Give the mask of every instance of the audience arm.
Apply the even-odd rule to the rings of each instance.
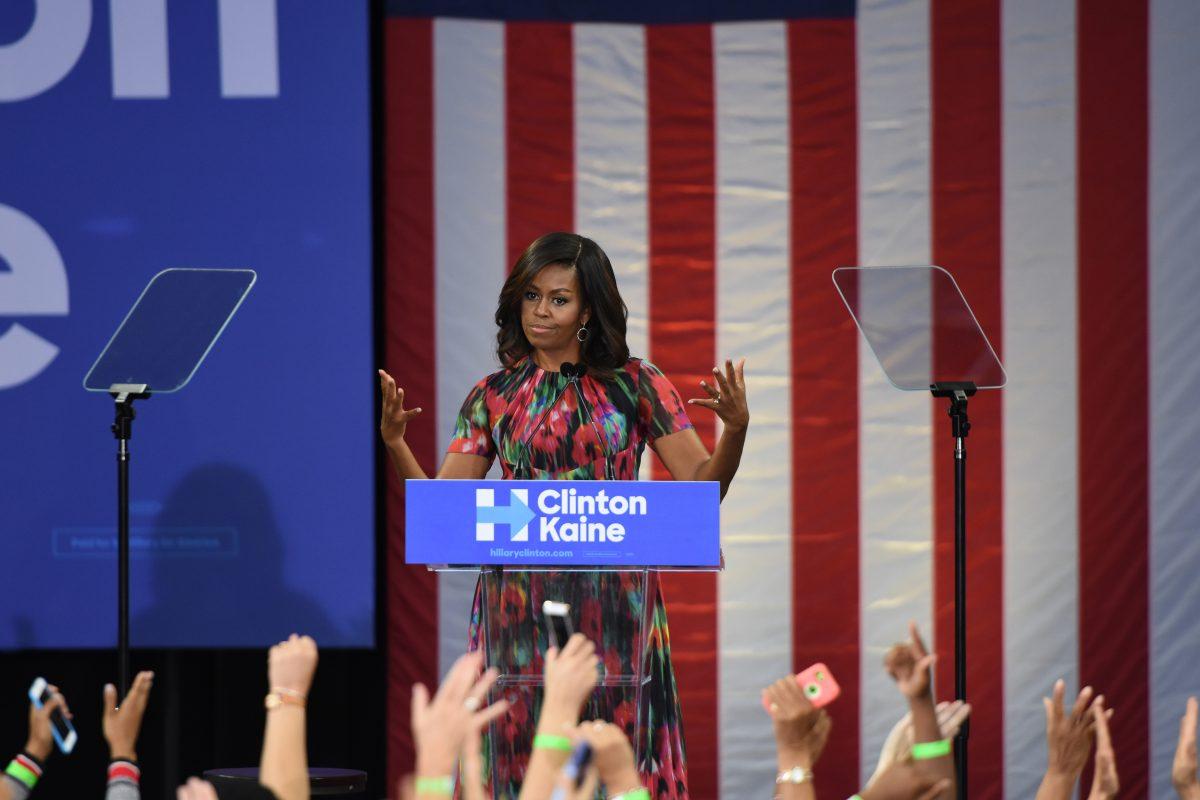
[[[293,634],[288,640],[272,647],[268,659],[269,693],[260,770],[260,782],[275,793],[280,800],[306,800],[309,796],[309,783],[306,748],[306,701],[318,660],[317,646],[310,637]]]
[[[575,633],[561,650],[550,648],[545,655],[545,677],[543,701],[535,733],[535,743],[520,794],[520,800],[544,800],[549,797],[557,780],[558,774],[570,755],[571,746],[569,736],[577,726],[581,709],[596,686],[599,660],[595,653],[594,644],[582,634]]]
[[[1185,714],[1180,721],[1180,730],[1172,770],[1172,782],[1176,792],[1181,800],[1200,800],[1200,781],[1197,776],[1198,769],[1197,746],[1197,720],[1199,707],[1196,697],[1189,697],[1186,704]]]

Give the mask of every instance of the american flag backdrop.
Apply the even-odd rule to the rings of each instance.
[[[866,776],[903,704],[879,662],[911,618],[932,634],[939,656],[938,695],[953,694],[952,442],[944,402],[890,388],[829,280],[837,265],[939,264],[953,272],[1009,372],[1008,388],[972,399],[969,446],[969,672],[972,798],[1032,798],[1045,763],[1043,697],[1056,678],[1097,687],[1115,708],[1114,735],[1125,797],[1165,797],[1183,699],[1200,687],[1200,413],[1200,11],[1196,0],[815,0],[726,2],[432,1],[389,3],[383,41],[386,366],[426,414],[410,426],[410,442],[427,470],[437,469],[459,406],[473,382],[495,369],[493,312],[499,287],[515,256],[541,232],[572,229],[593,238],[609,253],[630,311],[630,350],[657,363],[687,397],[719,358],[745,356],[752,421],[742,468],[722,508],[725,573],[665,579],[674,660],[681,687],[692,795],[699,798],[770,797],[775,769],[771,730],[758,698],[760,686],[819,659],[842,684],[831,741],[816,771],[821,796],[849,796]],[[465,646],[472,580],[403,566],[403,499],[394,480],[388,492],[389,764],[394,776],[411,765],[408,701],[412,680],[432,681]],[[692,419],[710,447],[717,431],[708,413],[694,409]]]

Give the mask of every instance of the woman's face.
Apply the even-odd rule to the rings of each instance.
[[[576,270],[568,266],[554,264],[543,268],[525,289],[521,300],[521,320],[524,333],[533,348],[541,351],[556,352],[578,348],[577,330],[588,322],[589,312],[584,308]]]

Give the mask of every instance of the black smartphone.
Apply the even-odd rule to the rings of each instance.
[[[550,646],[561,648],[567,643],[573,633],[573,628],[570,617],[570,604],[548,600],[543,603],[542,612],[544,623],[547,629],[547,633]]]
[[[579,790],[582,786],[587,774],[587,769],[592,759],[593,751],[588,741],[581,741],[575,746],[570,759],[564,769],[565,773],[573,782],[574,789]]]

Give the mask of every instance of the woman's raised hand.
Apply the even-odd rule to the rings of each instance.
[[[380,429],[381,437],[386,445],[391,446],[404,440],[407,423],[422,412],[422,408],[404,409],[404,390],[398,387],[394,379],[385,371],[378,370],[382,402]]]
[[[744,372],[745,359],[741,359],[735,367],[732,360],[726,359],[723,371],[715,366],[713,370],[716,385],[703,380],[699,384],[710,397],[689,399],[687,403],[712,409],[722,421],[726,429],[735,432],[745,431],[749,422],[749,414],[746,395]]]

